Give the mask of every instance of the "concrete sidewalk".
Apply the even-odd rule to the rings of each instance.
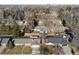
[[[68,46],[64,46],[62,47],[65,54],[68,55],[72,55],[71,50],[71,48],[67,45]]]
[[[32,53],[33,55],[40,54],[39,48],[41,47],[38,45],[32,45]]]
[[[6,46],[0,46],[0,53],[1,53]]]

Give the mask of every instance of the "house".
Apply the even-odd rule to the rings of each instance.
[[[2,19],[1,22],[2,25],[4,22],[5,25],[9,25],[14,23],[14,20],[12,19]]]
[[[63,33],[62,35],[64,35],[64,32],[66,28],[66,27],[63,26],[61,20],[57,19],[53,20],[51,20],[49,26],[48,25],[48,30],[50,33],[59,34]],[[52,26],[51,27],[51,25],[52,25]]]
[[[51,43],[56,44],[63,46],[66,46],[68,43],[66,39],[67,38],[64,38],[60,36],[48,36],[46,39],[47,43]]]
[[[23,32],[24,28],[25,30],[27,26],[27,21],[16,20],[18,21],[15,22],[19,25],[19,29]]]
[[[49,32],[48,31],[48,28],[45,26],[40,26],[42,25],[35,27],[34,32],[45,33]]]

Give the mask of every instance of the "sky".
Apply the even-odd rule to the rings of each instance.
[[[79,0],[0,0],[0,4],[69,4],[67,5],[74,4],[79,4]]]

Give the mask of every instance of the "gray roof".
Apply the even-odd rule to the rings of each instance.
[[[25,43],[29,44],[27,43],[32,44],[40,44],[40,39],[36,39],[26,38],[15,38],[13,39],[15,44],[27,44]],[[3,43],[7,44],[8,40],[10,39],[8,38],[4,38],[1,42],[1,40],[0,38],[1,44],[5,44]]]
[[[48,32],[48,28],[45,26],[40,26],[42,25],[38,26],[33,30],[35,31],[42,32],[43,34],[43,32],[47,33]]]
[[[23,44],[27,43],[34,44],[40,44],[40,39],[36,39],[24,38],[16,38],[18,39],[13,39],[15,40],[15,44]]]
[[[2,40],[1,44],[5,44],[3,43],[7,44],[7,43],[9,39],[10,38],[6,38]],[[0,38],[0,40],[1,40],[1,39]]]
[[[47,41],[52,43],[65,45],[67,44],[67,40],[61,37],[55,36],[51,37],[46,38],[49,39]]]

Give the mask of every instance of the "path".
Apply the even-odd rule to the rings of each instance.
[[[62,47],[65,54],[68,55],[72,55],[71,50],[71,48],[67,45],[68,46],[64,46]]]

